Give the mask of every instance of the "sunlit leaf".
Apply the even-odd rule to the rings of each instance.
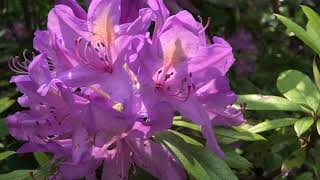
[[[0,113],[4,112],[6,110],[12,105],[13,105],[15,101],[7,97],[3,97],[5,98],[1,98],[0,101]]]
[[[285,118],[283,119],[279,119],[267,121],[263,122],[258,124],[253,127],[252,127],[248,130],[251,132],[257,133],[271,130],[288,126],[294,125],[300,119],[289,118]]]
[[[304,133],[311,127],[314,122],[314,119],[310,117],[306,117],[308,118],[304,118],[298,121],[294,124],[294,128],[298,136],[300,136]]]
[[[316,126],[317,130],[319,135],[320,135],[320,121],[318,120],[317,119]]]
[[[317,53],[320,54],[320,47],[317,46],[310,37],[304,29],[297,24],[291,20],[285,17],[280,15],[276,15],[281,22],[286,26],[288,30],[292,32],[307,45],[311,48]]]
[[[44,153],[40,152],[37,152],[33,153],[33,154],[36,160],[40,166],[43,166],[49,163],[50,159],[49,156]]]
[[[228,139],[231,138],[234,140],[229,139],[232,140],[229,142],[232,142],[236,140],[253,141],[266,140],[263,136],[248,131],[242,128],[230,128],[216,127],[214,131],[217,136],[228,138]],[[200,131],[201,130],[199,125],[194,124],[190,122],[179,120],[174,120],[173,123],[173,125],[188,128],[196,131]]]
[[[282,97],[274,96],[270,96],[255,94],[251,94],[247,95],[239,95],[236,103],[236,107],[239,108],[241,103],[246,103],[246,110],[265,110],[284,111],[303,111],[301,107],[293,102],[289,100]]]
[[[215,128],[215,133],[218,135],[230,138],[242,140],[247,141],[254,141],[267,140],[264,137],[258,134],[251,132],[248,131],[244,129],[238,128],[226,128],[219,127]]]
[[[320,46],[320,18],[317,13],[310,8],[306,6],[301,6],[303,11],[307,17],[309,21],[308,20],[307,27],[307,33],[315,45],[319,48]]]
[[[316,60],[314,60],[313,63],[313,72],[315,81],[318,88],[320,91],[320,75],[319,70],[317,66]]]
[[[0,155],[0,161],[1,161],[5,159],[14,154],[16,153],[13,151],[4,151],[6,152],[1,152]]]
[[[168,131],[160,133],[155,136],[155,140],[162,144],[172,152],[180,161],[183,166],[191,177],[200,180],[233,180],[237,178],[233,173],[225,162],[221,159],[217,157],[211,152],[209,152],[206,148],[202,147],[201,143],[200,143],[193,139],[189,137],[178,132],[172,131]]]
[[[319,104],[320,100],[320,96],[319,92],[317,88],[307,75],[295,70],[289,70],[280,74],[277,81],[277,86],[279,91],[286,97],[290,100],[296,103],[310,107],[315,113],[318,109]]]

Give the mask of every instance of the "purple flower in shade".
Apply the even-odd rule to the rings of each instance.
[[[232,46],[234,51],[236,51],[255,54],[257,53],[257,49],[253,41],[253,38],[251,33],[245,29],[244,28],[240,28],[234,35],[229,38],[228,37],[228,41]]]
[[[4,32],[4,38],[7,40],[12,40],[14,36],[13,37],[13,32],[8,28],[7,28],[3,30]]]
[[[198,9],[194,6],[193,5],[191,1],[187,0],[164,0],[164,2],[171,14],[175,14],[185,9],[194,14],[198,14],[200,13]]]
[[[256,56],[258,52],[256,45],[254,43],[253,38],[251,33],[245,29],[241,28],[232,36],[228,39],[228,40],[232,46],[235,53],[236,53],[241,57],[236,64],[236,73],[239,75],[248,76],[253,73],[255,72],[256,66]]]
[[[152,38],[152,44],[148,43],[151,41],[142,36],[138,37],[132,41],[131,51],[133,55],[128,58],[129,65],[136,74],[141,86],[141,90],[142,96],[158,98],[169,103],[179,112],[185,117],[191,120],[195,123],[201,125],[203,135],[207,140],[208,147],[218,155],[223,156],[214,136],[212,125],[238,125],[243,122],[242,113],[234,109],[227,107],[235,102],[236,96],[229,88],[226,74],[234,60],[231,47],[227,42],[220,38],[214,36],[213,40],[214,44],[210,45],[207,44],[204,31],[206,27],[194,20],[191,14],[186,11],[182,11],[176,15],[168,18],[163,24],[159,23]]]
[[[247,76],[248,76],[252,74],[256,71],[256,64],[255,60],[249,57],[250,58],[243,58],[239,59],[237,63],[236,64],[236,72],[238,75]]]
[[[27,37],[27,30],[25,24],[22,22],[17,22],[13,24],[12,30],[14,33],[17,39],[23,39]]]

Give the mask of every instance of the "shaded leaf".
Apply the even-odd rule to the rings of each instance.
[[[298,71],[294,70],[289,70],[280,74],[277,81],[277,86],[279,91],[286,97],[290,100],[296,103],[310,107],[315,113],[318,109],[319,104],[320,100],[320,95],[318,90],[308,76]]]
[[[283,162],[283,163],[281,167],[281,171],[285,173],[286,173],[292,169],[294,168],[298,168],[302,166],[305,160],[306,156],[306,151],[303,149],[299,149],[295,151]]]
[[[240,170],[248,170],[252,168],[253,166],[247,159],[241,156],[235,152],[233,151],[232,151],[225,152],[224,162],[225,161],[229,166],[229,167]]]
[[[305,172],[297,176],[294,180],[313,180],[314,178],[313,177],[313,173],[309,172]]]
[[[297,136],[301,136],[304,133],[311,127],[314,122],[314,119],[310,117],[306,117],[308,118],[304,118],[298,121],[294,124],[294,128],[297,134]]]
[[[38,170],[17,170],[4,174],[0,174],[0,180],[11,180],[9,179],[14,180],[33,180],[31,176],[31,172],[33,174]]]
[[[179,160],[190,176],[196,179],[201,180],[233,180],[237,178],[225,162],[203,147],[200,143],[193,139],[189,137],[178,132],[172,131],[165,132],[159,133],[155,136],[156,141],[160,142],[162,144],[172,152]]]
[[[0,119],[0,138],[3,137],[7,136],[9,133],[8,129],[7,124],[3,119]]]
[[[239,95],[236,103],[236,107],[240,109],[240,103],[246,103],[246,110],[267,110],[286,111],[302,111],[302,108],[298,105],[291,101],[282,97],[274,96],[270,96],[255,94],[251,94],[247,95]]]

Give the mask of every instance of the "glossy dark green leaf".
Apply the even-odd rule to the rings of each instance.
[[[277,81],[277,86],[279,91],[286,97],[290,100],[298,104],[304,105],[310,107],[315,113],[318,109],[318,108],[320,100],[320,96],[319,92],[317,88],[307,75],[295,70],[289,70],[280,74]]]
[[[160,133],[155,136],[155,140],[161,143],[173,153],[180,161],[183,166],[191,177],[200,180],[233,180],[237,178],[233,173],[226,163],[221,159],[217,157],[211,152],[204,148],[200,143],[193,139],[189,137],[178,132],[172,131],[169,131]]]
[[[7,136],[9,133],[8,128],[6,122],[2,119],[0,119],[0,138],[3,137]]]
[[[296,180],[314,180],[313,173],[309,172],[304,172],[302,173],[295,178],[293,179]]]
[[[294,151],[283,163],[281,167],[281,171],[285,173],[289,171],[294,168],[298,168],[302,166],[304,162],[306,157],[306,153],[305,149],[299,149],[295,151]]]
[[[228,151],[224,153],[226,154],[225,155],[224,160],[229,166],[229,167],[240,170],[248,170],[252,168],[253,167],[252,163],[251,163],[245,158],[241,156],[234,151]]]

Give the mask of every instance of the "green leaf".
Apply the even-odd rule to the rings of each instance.
[[[5,159],[14,154],[16,153],[13,151],[6,151],[1,153],[0,154],[0,161],[1,161]]]
[[[240,109],[240,103],[246,103],[246,110],[266,110],[285,111],[303,111],[301,107],[293,102],[285,98],[276,96],[270,96],[255,94],[250,94],[248,95],[239,95],[236,103],[236,107]]]
[[[304,133],[311,127],[314,122],[314,119],[310,117],[306,117],[308,118],[304,118],[298,121],[294,124],[294,128],[297,134],[298,137],[299,135],[299,137]]]
[[[4,174],[0,174],[0,180],[34,180],[31,177],[31,173],[35,174],[34,173],[38,170],[17,170]]]
[[[12,106],[10,105],[13,105],[15,101],[7,97],[3,98],[1,98],[0,101],[0,113],[4,112],[6,110],[10,107]]]
[[[314,180],[313,175],[313,173],[309,172],[303,172],[303,173],[297,176],[294,180]]]
[[[298,71],[294,70],[289,70],[280,74],[277,81],[277,86],[279,91],[286,97],[290,100],[296,103],[310,107],[314,112],[317,112],[320,100],[320,95],[318,90],[308,76]]]
[[[162,144],[172,152],[178,158],[185,169],[189,175],[193,178],[200,180],[233,180],[237,179],[237,178],[225,162],[203,147],[200,143],[193,139],[189,137],[178,132],[172,131],[170,131],[159,133],[155,136],[156,141],[160,142]]]
[[[282,118],[284,119],[279,119],[268,121],[263,122],[256,125],[255,126],[250,128],[249,131],[252,132],[256,133],[263,132],[271,130],[288,126],[294,125],[300,119],[288,118]]]
[[[258,134],[251,132],[248,131],[244,129],[240,128],[228,128],[216,127],[215,129],[215,133],[220,136],[236,139],[247,141],[257,141],[266,140],[264,137]]]
[[[288,30],[292,32],[307,45],[311,48],[317,53],[320,54],[320,47],[317,47],[317,46],[313,41],[305,30],[294,22],[289,19],[285,17],[280,15],[276,15],[281,22],[286,26]]]
[[[294,168],[298,168],[302,166],[305,160],[306,156],[306,151],[303,149],[299,149],[295,151],[289,156],[289,158],[284,161],[281,167],[281,171],[286,173],[287,172]]]
[[[216,127],[214,131],[215,131],[215,134],[221,138],[227,138],[231,141],[232,143],[236,138],[236,140],[253,141],[266,140],[264,137],[258,134],[253,133],[241,128],[228,128]],[[173,123],[173,125],[188,128],[196,131],[200,131],[200,126],[192,123],[190,122],[179,120],[174,120]],[[230,139],[228,138],[232,138],[233,139]]]
[[[318,88],[320,91],[320,75],[319,70],[317,66],[316,60],[314,60],[313,63],[313,72],[315,81]]]
[[[6,122],[2,119],[0,119],[0,138],[3,137],[7,136],[9,133],[8,128]]]
[[[252,168],[253,166],[247,159],[241,156],[234,151],[229,151],[225,153],[224,161],[229,165],[229,167],[240,170],[248,170]]]
[[[200,126],[192,123],[190,122],[179,120],[174,120],[173,123],[173,125],[187,128],[197,131],[200,131]]]
[[[320,135],[320,121],[318,120],[317,119],[316,126],[317,130],[319,135]]]
[[[50,159],[45,153],[40,152],[37,152],[33,153],[33,154],[36,160],[40,166],[44,166],[49,163]]]
[[[307,33],[310,38],[313,42],[319,49],[320,45],[320,18],[317,13],[310,8],[306,6],[301,6],[303,11],[308,18],[307,29]]]

